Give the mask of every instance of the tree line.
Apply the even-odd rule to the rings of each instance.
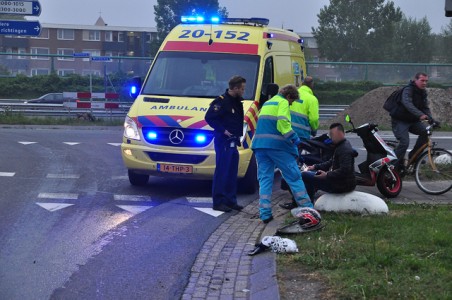
[[[393,1],[379,0],[330,0],[330,4],[323,7],[318,15],[319,27],[312,27],[312,32],[317,41],[318,47],[321,57],[329,61],[366,62],[444,63],[452,63],[452,21],[438,34],[433,33],[427,18],[417,19],[405,16],[399,7],[396,7]],[[179,24],[181,15],[202,14],[200,15],[218,14],[223,17],[228,15],[227,7],[219,7],[218,0],[158,0],[154,8],[155,19],[157,26],[158,36],[152,46],[154,55],[170,30]],[[198,9],[202,7],[202,12]]]

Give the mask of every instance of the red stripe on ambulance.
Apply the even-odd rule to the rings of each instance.
[[[228,43],[215,42],[210,45],[206,42],[174,41],[168,41],[164,47],[164,50],[169,51],[183,51],[206,52],[226,53],[249,54],[258,54],[258,44],[250,44]]]

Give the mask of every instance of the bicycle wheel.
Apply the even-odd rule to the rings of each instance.
[[[422,191],[428,194],[434,195],[438,195],[448,192],[452,187],[452,154],[447,150],[439,148],[434,148],[431,150],[432,158],[431,162],[427,151],[421,154],[421,155],[416,162],[414,171],[415,175],[415,182]]]

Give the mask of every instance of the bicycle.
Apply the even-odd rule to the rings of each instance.
[[[452,189],[452,153],[445,149],[435,147],[437,143],[432,141],[431,138],[434,129],[440,128],[439,122],[433,122],[432,124],[426,127],[428,137],[428,141],[419,149],[413,154],[411,158],[405,161],[405,175],[414,175],[415,181],[418,187],[424,192],[431,195],[440,195],[445,193]],[[396,141],[385,141],[389,146],[395,148],[399,142]]]

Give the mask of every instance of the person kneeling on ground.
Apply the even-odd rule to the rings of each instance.
[[[302,178],[305,184],[308,194],[311,199],[314,199],[314,195],[317,190],[320,190],[331,193],[343,193],[352,191],[356,188],[356,183],[354,169],[354,151],[349,141],[345,139],[345,134],[343,125],[339,123],[334,123],[330,125],[330,130],[329,134],[335,146],[333,157],[329,160],[323,163],[308,166],[308,171],[302,172]]]

